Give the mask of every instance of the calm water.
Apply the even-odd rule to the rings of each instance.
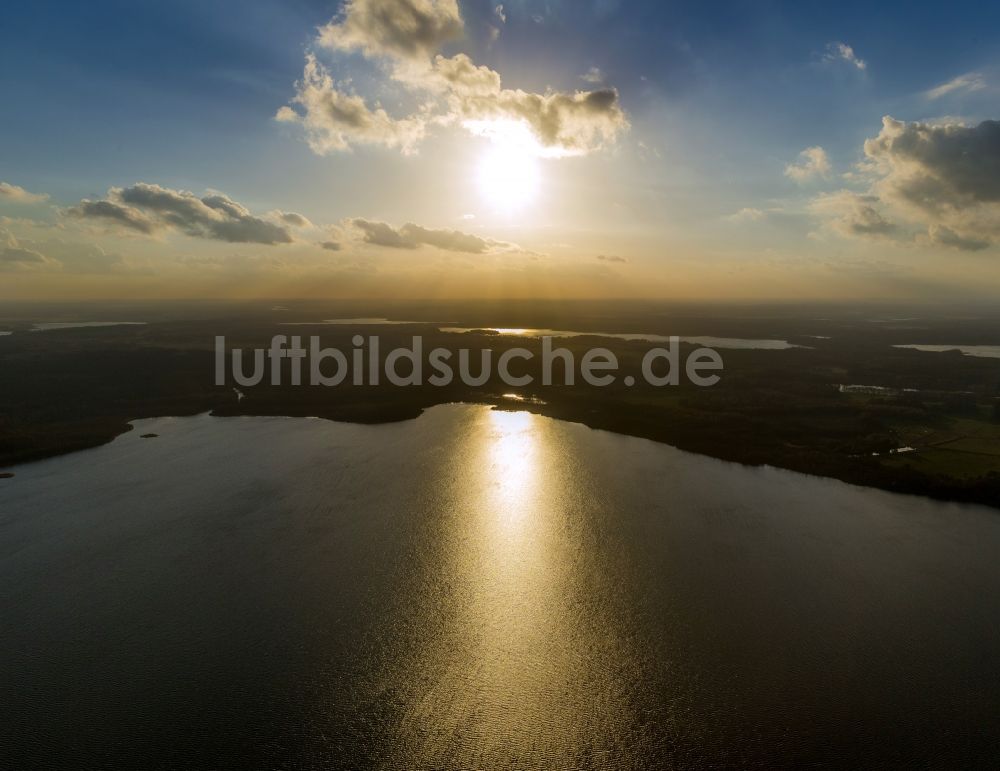
[[[520,337],[539,338],[543,337],[566,338],[590,336],[631,341],[642,341],[656,343],[665,343],[670,341],[671,337],[667,335],[640,333],[618,333],[590,332],[544,329],[501,328],[441,327],[440,331],[447,333],[460,334],[479,331],[486,331],[507,337]],[[800,347],[784,340],[731,338],[704,336],[678,336],[681,342],[713,348],[732,349],[783,350]]]
[[[430,322],[406,321],[395,321],[382,318],[355,318],[351,319],[333,319],[316,322],[287,322],[282,325],[287,326],[386,326],[409,325],[424,325],[433,324]]]
[[[968,356],[986,358],[1000,358],[1000,346],[974,345],[897,345],[896,348],[913,349],[926,352],[940,352],[959,351]]]
[[[119,326],[144,326],[147,322],[115,321],[94,321],[92,322],[46,322],[34,324],[30,332],[39,332],[81,328],[99,328]]]
[[[994,766],[1000,746],[1000,511],[897,496],[771,469],[754,470],[567,423],[475,406],[446,406],[401,425],[362,427],[314,420],[189,418],[151,420],[107,447],[22,467],[0,486],[0,766],[179,768],[613,768],[905,764],[959,768]]]

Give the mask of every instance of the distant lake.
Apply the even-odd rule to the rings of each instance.
[[[668,343],[672,337],[665,335],[638,333],[618,333],[590,332],[543,329],[452,327],[442,327],[441,332],[459,334],[481,331],[489,332],[502,336],[512,336],[536,338],[545,337],[562,338],[590,336],[631,341],[641,341],[657,343]],[[785,350],[800,347],[783,340],[730,338],[703,336],[680,336],[679,340],[684,343],[713,348],[736,349]]]
[[[519,412],[453,404],[434,408],[415,421],[362,427],[307,419],[197,417],[138,421],[133,431],[105,447],[15,468],[16,477],[0,481],[0,740],[5,767],[256,768],[575,768],[877,766],[959,768],[994,765],[1000,736],[1000,511],[886,493],[770,468],[754,469],[681,452],[670,447]]]
[[[893,347],[904,349],[913,349],[928,352],[945,352],[958,350],[965,355],[984,358],[1000,358],[1000,346],[973,345],[969,346],[949,345],[897,345]]]
[[[137,326],[146,325],[146,322],[116,321],[92,321],[90,322],[47,322],[34,324],[30,332],[39,332],[68,329],[81,328],[97,328],[119,326]]]
[[[317,322],[284,322],[282,326],[385,326],[408,325],[433,325],[435,322],[403,321],[395,321],[382,318],[352,318],[350,319],[337,319],[325,320]]]

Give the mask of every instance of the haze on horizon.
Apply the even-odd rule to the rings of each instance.
[[[891,299],[951,301],[989,297],[1000,284],[1000,123],[994,121],[1000,84],[1000,6],[965,1],[949,6],[851,3],[693,4],[613,0],[379,0],[130,4],[104,0],[76,7],[48,2],[11,4],[0,32],[0,79],[7,107],[0,129],[0,299],[187,298],[466,298]]]

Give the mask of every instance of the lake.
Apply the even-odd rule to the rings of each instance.
[[[415,421],[362,427],[307,419],[193,417],[138,421],[133,431],[104,447],[14,468],[15,478],[0,481],[0,742],[4,767],[265,768],[596,768],[916,765],[959,768],[992,766],[1000,748],[1000,511],[885,493],[775,469],[743,467],[566,422],[469,405],[435,407]]]
[[[566,338],[589,336],[630,341],[641,341],[655,343],[669,343],[672,338],[668,335],[641,333],[615,333],[544,329],[502,328],[441,327],[439,331],[454,334],[463,334],[475,332],[486,332],[505,337],[543,338],[541,337]],[[679,342],[713,348],[753,350],[784,350],[803,347],[792,344],[785,340],[730,338],[706,336],[678,336]]]
[[[61,330],[83,328],[101,328],[119,326],[145,326],[147,322],[117,321],[93,321],[83,322],[77,321],[75,322],[49,322],[35,323],[30,331],[35,332],[56,331]]]
[[[958,351],[964,355],[983,358],[1000,358],[1000,346],[978,345],[927,345],[914,344],[910,345],[896,345],[894,348],[920,350],[918,351],[941,353],[945,352]]]

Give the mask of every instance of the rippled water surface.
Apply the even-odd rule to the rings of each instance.
[[[14,479],[0,480],[0,734],[4,767],[271,768],[622,768],[912,764],[986,768],[998,757],[1000,732],[1000,512],[898,496],[771,469],[750,469],[680,452],[665,446],[520,413],[447,405],[408,423],[366,428],[315,420],[186,418],[149,420],[104,448],[17,468]]]

